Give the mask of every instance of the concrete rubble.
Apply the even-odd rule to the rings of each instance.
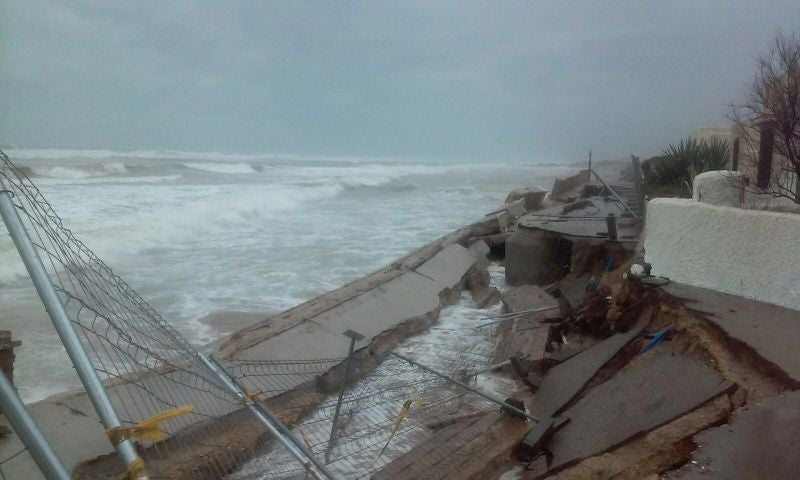
[[[512,190],[508,195],[505,201],[506,205],[519,200],[524,200],[524,206],[527,211],[533,211],[542,208],[547,193],[545,190],[535,187],[523,187]]]
[[[547,447],[553,456],[547,474],[560,470],[584,458],[600,454],[615,447],[628,439],[666,423],[733,389],[734,383],[725,380],[718,372],[687,357],[662,350],[655,350],[638,357],[607,381],[591,390],[573,406],[562,414],[571,421],[555,434],[552,441]]]

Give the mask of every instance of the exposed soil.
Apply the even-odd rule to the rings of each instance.
[[[546,478],[571,479],[630,479],[655,478],[684,464],[689,460],[696,447],[692,436],[706,429],[725,424],[738,409],[764,398],[797,388],[797,384],[777,368],[756,355],[746,346],[730,338],[717,327],[675,300],[656,291],[657,296],[651,296],[637,316],[638,320],[649,323],[648,332],[667,327],[671,329],[668,339],[654,348],[663,348],[692,358],[716,369],[727,379],[736,383],[738,387],[732,394],[723,396],[642,436],[630,440],[610,452],[590,458]],[[641,350],[645,339],[639,339],[623,349],[617,357],[599,372],[585,388],[583,393],[610,378]],[[540,478],[543,472],[523,470],[514,473],[513,478],[529,479]],[[520,464],[512,460],[488,478],[496,478]],[[637,303],[639,295],[631,295],[618,306],[624,309],[626,304]],[[585,341],[585,337],[577,336],[576,340]],[[575,403],[582,395],[570,402]]]

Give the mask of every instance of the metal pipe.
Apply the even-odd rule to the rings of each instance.
[[[347,330],[342,334],[350,338],[350,341],[348,355],[345,366],[345,371],[333,418],[328,444],[325,454],[325,463],[330,464],[330,454],[332,450],[336,435],[338,420],[343,399],[351,369],[352,357],[355,347],[356,342],[364,338],[363,336],[351,330]]]
[[[48,480],[69,480],[70,477],[61,461],[33,420],[11,383],[0,370],[0,409],[6,417],[14,430],[41,471]]]
[[[490,365],[482,369],[467,373],[465,376],[466,378],[475,377],[479,375],[503,368],[511,364],[511,360],[506,361],[502,362],[496,364]]]
[[[595,176],[603,185],[604,187],[608,189],[617,200],[621,203],[626,210],[638,220],[640,218],[627,204],[617,193],[613,188],[609,185],[593,170],[591,171]]]
[[[120,427],[121,423],[99,376],[92,363],[59,298],[41,259],[11,199],[10,192],[6,190],[2,178],[0,178],[0,213],[11,237],[23,261],[40,298],[46,309],[65,349],[105,429]],[[113,446],[128,469],[140,465],[142,461],[130,440],[126,439]],[[146,475],[138,478],[147,479]]]
[[[481,318],[486,320],[491,319],[498,319],[491,322],[489,322],[473,327],[476,329],[482,328],[500,323],[507,320],[513,320],[522,317],[531,313],[535,313],[547,311],[552,310],[559,308],[559,306],[551,306],[549,307],[545,307],[507,314],[495,316],[492,316]]]
[[[551,309],[558,308],[558,306],[549,306],[545,307],[537,307],[532,309],[524,310],[516,312],[508,312],[506,313],[481,317],[480,320],[487,320],[507,317],[511,317],[525,314],[530,313],[534,313]]]
[[[218,377],[233,394],[237,396],[265,427],[303,466],[310,473],[318,480],[336,480],[336,477],[329,472],[324,465],[320,464],[305,444],[294,436],[292,432],[261,403],[248,398],[244,389],[227,371],[223,364],[212,355],[208,357],[198,353],[199,360],[209,369],[211,373]]]
[[[616,217],[613,213],[609,213],[606,219],[607,228],[608,232],[608,239],[614,241],[618,240],[617,226]]]
[[[538,423],[539,419],[534,416],[507,403],[503,400],[491,394],[486,393],[472,387],[460,381],[454,379],[445,374],[419,363],[404,356],[390,351],[390,354],[396,357],[422,369],[472,392],[517,414]]]

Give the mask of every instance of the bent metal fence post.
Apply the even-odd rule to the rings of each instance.
[[[364,336],[352,330],[347,330],[342,334],[350,338],[350,343],[347,360],[346,360],[344,376],[342,382],[342,387],[337,402],[331,428],[330,436],[325,454],[325,464],[330,463],[330,455],[337,431],[338,420],[341,409],[343,399],[346,389],[351,370],[353,353],[357,342],[364,339]]]
[[[16,433],[44,475],[49,480],[69,480],[69,475],[58,457],[27,411],[10,381],[6,377],[4,373],[0,371],[0,409],[6,417]]]
[[[317,480],[335,480],[334,476],[322,465],[316,459],[306,446],[299,442],[292,432],[261,403],[252,399],[244,388],[232,377],[228,373],[224,365],[214,357],[207,358],[201,355],[200,357],[209,369],[219,376],[229,389],[242,400],[258,419],[287,449]]]
[[[105,428],[109,429],[121,427],[121,423],[97,373],[72,324],[59,298],[43,264],[11,200],[11,195],[0,176],[0,213],[41,299],[70,358]],[[114,445],[129,472],[142,470],[142,461],[129,439],[122,439]],[[146,476],[138,474],[136,478],[146,478]]]
[[[539,419],[534,416],[529,414],[525,411],[521,410],[515,406],[508,403],[504,400],[496,396],[472,387],[441,372],[413,360],[403,355],[395,353],[391,353],[391,355],[407,362],[410,364],[420,368],[458,386],[478,395],[516,414],[538,423]]]
[[[80,464],[72,474],[77,478],[92,478],[120,471],[120,461],[128,478],[144,478],[143,462],[154,477],[177,479],[217,479],[229,476],[265,448],[274,453],[286,453],[286,448],[253,419],[252,412],[202,361],[199,352],[191,345],[135,291],[117,275],[67,228],[37,186],[0,151],[0,204],[4,219],[76,369],[118,455],[105,455],[90,462],[82,462],[92,457],[70,459]],[[260,471],[280,475],[308,472],[292,455],[282,455],[280,464],[259,463]],[[83,405],[84,394],[80,393],[65,399]]]

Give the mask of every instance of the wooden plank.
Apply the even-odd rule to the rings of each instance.
[[[554,456],[548,475],[586,458],[604,453],[633,437],[650,431],[701,406],[720,395],[732,390],[735,384],[725,380],[717,371],[694,360],[662,348],[652,350],[635,358],[632,362],[606,382],[594,388],[564,414],[571,421],[554,436],[548,447]]]

